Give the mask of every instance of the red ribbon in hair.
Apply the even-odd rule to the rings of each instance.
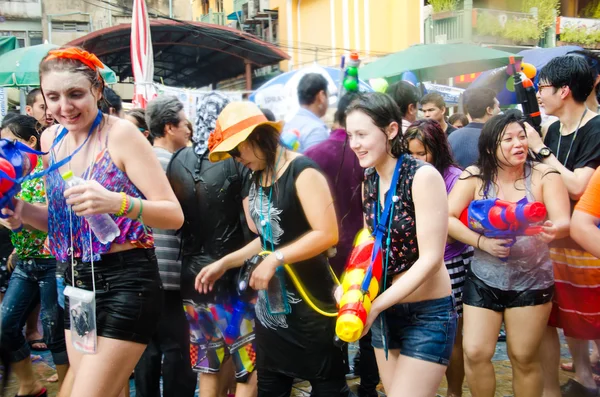
[[[74,47],[63,49],[58,49],[49,51],[48,55],[44,61],[48,61],[54,59],[72,59],[77,60],[89,67],[91,69],[97,71],[100,69],[104,68],[103,63],[93,54],[81,49]]]

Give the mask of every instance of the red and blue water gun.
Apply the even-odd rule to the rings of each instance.
[[[20,192],[22,183],[26,180],[37,165],[39,151],[38,152],[17,141],[12,141],[5,139],[0,139],[0,208],[9,208],[14,210],[12,198]],[[0,217],[7,218],[8,216],[0,213]],[[21,228],[13,231],[18,232]]]
[[[471,202],[461,215],[460,220],[469,228],[489,238],[510,239],[514,241],[507,246],[512,246],[518,236],[532,236],[542,232],[542,226],[534,225],[544,220],[548,214],[545,205],[540,202],[528,202],[527,198],[524,198],[515,203],[498,199],[489,199],[475,200]]]

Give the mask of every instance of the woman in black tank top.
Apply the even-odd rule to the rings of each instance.
[[[211,290],[215,281],[229,269],[241,266],[246,260],[262,251],[272,252],[252,271],[250,286],[259,292],[256,304],[256,365],[258,376],[258,395],[272,397],[289,396],[295,378],[305,379],[311,382],[313,396],[347,396],[349,391],[346,383],[342,349],[334,345],[335,318],[337,311],[333,294],[336,283],[327,260],[326,251],[338,242],[337,222],[331,194],[326,180],[312,160],[287,150],[279,144],[279,134],[283,123],[268,122],[256,105],[246,102],[229,104],[218,117],[216,129],[209,139],[210,161],[218,161],[230,156],[253,171],[249,194],[249,206],[250,218],[259,232],[259,237],[241,249],[226,256],[203,269],[196,278],[196,290],[206,293]],[[271,281],[279,283],[282,310],[275,310],[265,292]]]

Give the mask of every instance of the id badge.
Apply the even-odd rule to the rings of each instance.
[[[96,306],[94,292],[70,286],[65,286],[64,295],[69,297],[69,301],[71,334],[72,343],[75,349],[85,354],[95,354],[97,350]]]

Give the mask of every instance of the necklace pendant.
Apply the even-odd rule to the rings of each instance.
[[[260,223],[262,227],[265,227],[267,224],[266,220],[262,219],[261,219]]]
[[[399,196],[395,195],[392,197],[392,201],[395,203],[399,201]]]

